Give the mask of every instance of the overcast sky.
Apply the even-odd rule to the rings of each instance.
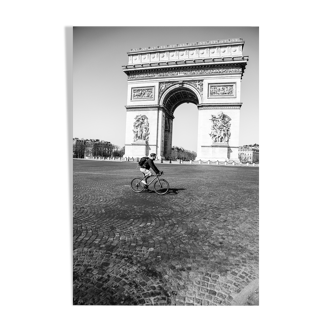
[[[128,63],[127,52],[134,48],[203,41],[234,38],[243,38],[245,42],[243,54],[250,57],[242,81],[242,89],[241,100],[243,104],[241,111],[240,134],[240,145],[259,143],[259,107],[258,103],[259,51],[259,35],[257,27],[75,27],[73,37],[73,103],[73,136],[78,138],[107,140],[121,147],[125,144],[125,135],[127,80],[127,76],[122,70],[122,66]],[[195,104],[182,104],[175,111],[173,145],[196,151],[197,145],[198,112]],[[185,135],[182,134],[185,127]]]

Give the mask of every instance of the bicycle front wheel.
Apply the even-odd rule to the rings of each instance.
[[[142,179],[140,178],[136,178],[131,181],[131,187],[134,192],[142,192],[144,189],[144,184],[142,183]]]
[[[155,192],[160,195],[162,195],[166,194],[169,190],[169,184],[166,180],[162,179],[159,179],[159,180],[155,182],[154,187]]]

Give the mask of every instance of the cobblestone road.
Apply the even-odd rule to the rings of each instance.
[[[259,168],[245,167],[203,166],[161,164],[157,167],[165,172],[164,177],[170,184],[170,193],[162,197],[152,192],[134,193],[130,187],[131,179],[140,175],[136,163],[100,161],[74,160],[73,188],[73,247],[74,251],[73,264],[74,283],[73,304],[87,305],[231,305],[238,294],[250,283],[258,278],[258,202]],[[258,289],[245,304],[250,305],[258,304]]]

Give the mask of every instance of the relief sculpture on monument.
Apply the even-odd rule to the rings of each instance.
[[[133,89],[132,90],[132,99],[153,99],[154,97],[154,92],[153,88],[135,88]]]
[[[202,97],[203,91],[203,80],[192,80],[188,81],[179,81],[165,82],[161,82],[159,86],[159,97],[161,96],[163,92],[169,88],[170,86],[175,85],[179,83],[185,83],[194,87],[200,94]]]
[[[233,93],[233,85],[227,85],[223,86],[212,86],[210,89],[210,94],[213,95],[232,95]]]
[[[134,136],[133,141],[136,142],[140,140],[144,141],[148,141],[149,137],[149,124],[147,116],[143,115],[138,115],[135,117],[135,121],[133,127]]]
[[[211,122],[212,120],[212,125],[210,135],[214,143],[228,143],[231,135],[230,130],[231,125],[230,121],[231,120],[222,113],[224,112],[222,112],[217,115],[218,116],[212,115]]]

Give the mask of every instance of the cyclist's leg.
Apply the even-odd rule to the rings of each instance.
[[[146,186],[148,183],[148,179],[152,174],[150,170],[145,169],[144,173],[145,177],[143,181],[142,181]]]
[[[142,182],[145,186],[147,183],[147,179],[149,176],[149,171],[144,168],[140,168],[140,170],[144,176],[143,180],[142,181]]]
[[[148,179],[151,175],[152,177],[152,174],[150,170],[147,170],[146,175],[146,181],[148,184]]]

